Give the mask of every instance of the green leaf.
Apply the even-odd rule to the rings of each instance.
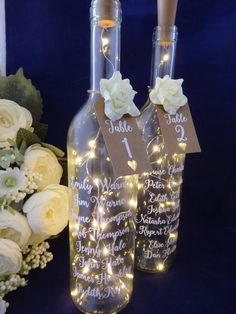
[[[21,128],[20,128],[17,134],[16,141],[17,147],[20,148],[22,147],[22,145],[26,145],[28,147],[34,144],[41,144],[41,139],[35,134],[25,129]],[[25,141],[25,144],[24,143]]]
[[[42,143],[41,145],[46,148],[50,149],[56,156],[60,158],[64,157],[65,153],[64,155],[64,152],[60,149],[59,148],[47,143]]]
[[[27,147],[27,144],[25,140],[22,140],[21,147],[20,145],[19,151],[21,155],[24,155]]]
[[[13,155],[13,151],[9,150],[0,150],[0,166],[2,169],[6,169],[11,165],[12,161],[12,160],[11,156]]]
[[[15,215],[16,210],[12,207],[13,206],[8,205],[7,210],[13,215]]]
[[[48,129],[48,125],[43,123],[33,123],[34,133],[43,141],[45,140]]]
[[[7,139],[7,141],[13,148],[16,144],[15,141],[11,139]]]
[[[0,77],[0,99],[8,99],[14,101],[20,105],[28,109],[31,113],[33,117],[33,120],[35,123],[40,121],[42,115],[43,109],[42,99],[40,93],[32,83],[31,80],[25,78],[24,73],[22,68],[17,71],[16,75],[10,75],[6,77]]]
[[[5,196],[1,196],[3,197],[0,197],[0,205],[3,205],[5,198]]]

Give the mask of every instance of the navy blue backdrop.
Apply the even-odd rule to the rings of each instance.
[[[135,288],[132,302],[122,313],[127,314],[235,314],[236,271],[236,255],[235,251],[236,239],[236,139],[235,131],[236,113],[236,64],[235,60],[236,42],[236,0],[180,0],[177,21],[179,29],[179,39],[176,69],[176,77],[185,79],[184,88],[189,101],[203,151],[202,154],[188,156],[186,167],[178,252],[176,263],[167,275],[150,275],[137,272],[135,278]],[[6,0],[7,36],[7,74],[14,73],[20,66],[24,67],[25,73],[41,91],[44,101],[44,122],[49,124],[48,142],[52,142],[65,149],[67,129],[71,119],[86,99],[86,91],[89,86],[89,10],[90,0]],[[9,298],[11,305],[8,314],[73,314],[77,313],[71,302],[69,294],[68,265],[68,240],[66,230],[61,237],[53,241],[52,248],[55,258],[45,271],[36,271],[31,275],[28,287],[11,294]],[[149,82],[152,31],[156,23],[156,0],[124,0],[123,6],[122,49],[122,64],[121,69],[124,77],[129,77],[134,87],[139,93],[136,98],[137,105],[141,106],[147,98],[147,86]]]

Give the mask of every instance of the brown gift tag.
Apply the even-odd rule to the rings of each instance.
[[[157,104],[157,115],[159,120],[161,131],[163,136],[166,149],[168,154],[184,154],[201,152],[201,150],[195,129],[190,110],[189,105],[187,104],[179,109],[175,115],[171,115],[164,111],[163,106]]]
[[[151,172],[151,166],[146,152],[144,143],[139,129],[135,118],[128,116],[126,116],[119,120],[114,122],[107,118],[104,112],[104,100],[101,96],[95,104],[94,103],[97,118],[100,126],[113,167],[115,173],[117,177],[123,176],[127,176],[136,174],[140,174],[144,172]]]

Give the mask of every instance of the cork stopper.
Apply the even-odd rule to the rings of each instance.
[[[117,21],[121,19],[121,6],[119,0],[93,0],[91,6],[91,18],[94,19],[98,19],[98,25],[103,28],[108,28],[113,27],[116,25]]]
[[[158,4],[158,25],[162,30],[162,39],[163,45],[166,44],[166,45],[170,43],[170,30],[175,24],[177,9],[178,4],[178,0],[157,0]]]

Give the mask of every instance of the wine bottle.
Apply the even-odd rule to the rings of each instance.
[[[139,178],[138,207],[137,224],[136,257],[136,265],[139,270],[150,272],[164,272],[168,270],[173,263],[175,257],[179,223],[181,191],[183,179],[182,179],[184,167],[185,154],[175,154],[171,155],[166,153],[165,145],[161,131],[156,109],[157,105],[152,103],[149,98],[142,110],[139,125],[143,135],[150,161],[152,165],[152,172],[142,174]],[[156,78],[162,78],[167,74],[173,79],[177,40],[178,35],[176,26],[171,25],[175,17],[177,5],[177,1],[171,0],[159,0],[159,26],[155,28],[153,38],[153,52],[151,78],[151,89],[155,88]]]
[[[118,312],[127,305],[131,297],[133,286],[133,280],[137,199],[137,184],[138,176],[132,176],[116,177],[112,165],[97,118],[94,106],[99,97],[100,79],[109,79],[115,71],[119,70],[120,62],[120,40],[121,6],[119,0],[92,0],[91,8],[91,88],[88,100],[72,121],[68,135],[68,172],[69,186],[72,191],[72,198],[70,224],[70,255],[71,277],[71,296],[77,308],[83,312],[90,313],[113,313]]]

